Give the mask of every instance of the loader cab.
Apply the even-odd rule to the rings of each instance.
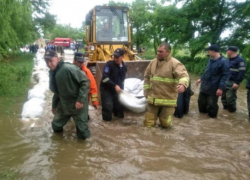
[[[87,45],[85,50],[88,55],[89,63],[93,63],[99,61],[107,61],[112,59],[112,55],[117,48],[121,48],[125,51],[124,60],[126,61],[131,60],[135,60],[135,54],[131,47],[131,33],[130,29],[131,29],[129,21],[129,8],[124,6],[95,6],[86,16],[85,22],[86,24],[86,30],[85,41]]]
[[[96,14],[96,39],[94,39],[98,42],[104,42],[109,41],[114,42],[118,41],[119,42],[128,42],[128,18],[126,9],[116,9],[113,7],[108,8],[110,9],[97,9]]]
[[[130,36],[130,28],[128,24],[128,9],[127,7],[109,6],[96,6],[93,10],[89,12],[87,16],[85,22],[88,27],[87,31],[90,32],[86,34],[86,38],[87,42],[89,42],[101,44],[105,44],[109,43],[114,44],[121,44],[128,43],[131,41]]]

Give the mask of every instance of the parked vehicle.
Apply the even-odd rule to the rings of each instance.
[[[70,38],[55,38],[54,43],[55,46],[61,46],[66,48],[70,48],[72,43],[73,43],[73,40]]]

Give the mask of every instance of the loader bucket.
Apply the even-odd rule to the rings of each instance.
[[[139,60],[137,61],[125,61],[125,62],[127,66],[127,71],[126,78],[137,78],[143,80],[144,78],[144,73],[147,67],[150,62],[149,60]],[[100,61],[96,63],[96,81],[98,88],[99,96],[97,97],[100,97],[100,83],[102,76],[103,69],[105,65],[106,62],[100,62]]]

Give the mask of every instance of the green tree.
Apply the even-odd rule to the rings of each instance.
[[[173,24],[169,27],[175,27],[174,33],[178,34],[178,36],[175,43],[182,44],[187,43],[191,52],[191,58],[194,58],[196,54],[203,50],[207,43],[216,43],[221,45],[225,44],[225,39],[221,38],[222,34],[228,29],[232,30],[234,26],[239,28],[236,30],[240,32],[242,29],[242,20],[246,18],[246,14],[240,14],[240,7],[244,6],[245,8],[247,4],[247,0],[245,3],[240,3],[235,0],[209,0],[211,1],[203,0],[185,0],[183,6],[177,14],[175,25]],[[165,17],[165,22],[170,18]],[[239,18],[242,19],[240,22]]]
[[[46,11],[49,7],[49,1],[51,0],[30,0],[31,5],[32,3],[32,8],[36,18],[39,16],[44,14],[48,12]]]
[[[50,36],[50,32],[55,28],[56,24],[56,16],[51,14],[47,12],[46,12],[43,18],[36,18],[35,20],[38,26],[39,26],[45,37],[49,37]]]
[[[73,28],[69,25],[63,25],[57,24],[53,30],[51,31],[51,35],[50,37],[46,37],[53,40],[54,39],[57,37],[64,37],[71,38],[75,40],[78,39],[83,39],[84,37],[84,33],[82,32],[84,32],[82,28]]]
[[[48,5],[49,0],[0,0],[0,25],[1,23],[0,30],[0,58],[7,57],[9,53],[9,49],[14,50],[19,49],[19,47],[32,42],[39,36],[38,32],[39,28],[37,28],[39,24],[36,22],[36,18],[41,17],[45,13],[47,8],[49,4]]]
[[[1,0],[0,19],[1,26],[0,27],[0,58],[5,57],[6,57],[9,52],[9,49],[15,50],[26,43],[30,41],[35,37],[36,33],[34,25],[32,19],[32,13],[31,4],[29,0],[15,1]]]
[[[148,44],[148,43],[151,39],[152,38],[147,30],[150,24],[149,21],[150,17],[152,16],[150,10],[150,2],[152,1],[136,0],[132,3],[130,10],[130,16],[132,24],[133,39],[134,45],[135,43],[138,50],[140,46],[144,44]]]
[[[246,59],[250,60],[250,40],[249,42],[250,36],[250,1],[248,0],[247,1],[240,3],[235,3],[234,6],[235,8],[233,18],[234,23],[231,27],[230,30],[232,31],[228,38],[225,40],[225,44],[228,45],[234,45],[238,46],[241,52]]]

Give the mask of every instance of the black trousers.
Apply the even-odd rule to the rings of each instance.
[[[216,118],[218,113],[219,106],[218,105],[218,96],[214,95],[210,95],[202,92],[201,91],[198,98],[198,102],[199,112],[202,113],[208,113],[209,116],[213,118]]]
[[[177,107],[175,109],[174,116],[178,118],[181,118],[185,115],[183,114],[187,114],[189,110],[190,99],[193,94],[192,90],[191,89],[191,82],[190,80],[188,88],[183,93],[179,93],[178,95],[177,102]]]
[[[177,105],[177,107],[175,109],[174,116],[178,118],[181,118],[185,115],[183,114],[187,114],[189,110],[190,99],[191,95],[190,92],[190,88],[188,88],[185,92],[181,93],[178,94]]]
[[[250,117],[250,89],[248,89],[247,92],[247,103],[248,107],[249,119]]]
[[[107,121],[111,121],[112,119],[112,115],[114,112],[114,116],[121,118],[123,118],[124,117],[123,108],[121,104],[119,103],[118,99],[118,95],[117,93],[113,91],[109,91],[108,89],[103,89],[105,88],[101,89],[101,96],[102,112],[102,116],[103,120]]]

